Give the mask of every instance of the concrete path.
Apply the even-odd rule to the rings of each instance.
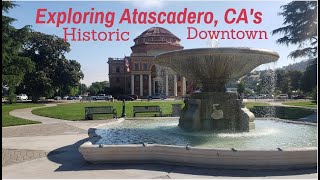
[[[26,179],[57,179],[61,178],[68,179],[98,179],[134,178],[155,179],[169,179],[173,178],[182,179],[223,178],[232,179],[230,178],[259,179],[277,179],[281,178],[290,179],[316,179],[318,174],[316,169],[305,169],[280,171],[272,170],[257,171],[239,170],[211,169],[190,167],[155,164],[110,164],[96,165],[87,163],[79,152],[77,148],[87,140],[87,129],[98,125],[115,121],[116,120],[108,120],[86,121],[77,122],[61,120],[52,118],[40,117],[31,113],[32,108],[27,108],[13,111],[9,114],[19,117],[42,122],[43,124],[28,125],[2,128],[2,171],[4,179],[13,178],[17,179],[21,178]]]
[[[11,115],[16,117],[25,119],[29,120],[38,121],[44,124],[58,123],[65,122],[71,122],[69,121],[58,119],[52,118],[40,116],[32,114],[32,111],[33,109],[44,108],[40,106],[40,107],[27,108],[21,109],[17,109],[10,112],[8,113]],[[58,104],[45,104],[45,107],[50,107],[55,106]]]

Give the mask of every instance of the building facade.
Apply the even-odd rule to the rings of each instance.
[[[123,58],[108,58],[110,87],[113,92],[119,92],[119,94],[134,94],[141,97],[145,97],[158,93],[173,97],[178,96],[182,96],[186,94],[187,83],[186,78],[177,74],[169,68],[156,65],[153,61],[155,56],[168,51],[179,50],[184,49],[180,44],[180,39],[169,31],[160,27],[152,27],[134,39],[134,46],[130,47],[132,51],[131,55]]]

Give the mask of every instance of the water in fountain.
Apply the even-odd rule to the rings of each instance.
[[[178,119],[162,119],[146,120],[139,119],[135,120],[127,120],[121,123],[108,124],[107,126],[98,128],[95,132],[103,138],[93,143],[96,144],[133,144],[150,143],[174,145],[187,145],[205,147],[223,148],[230,147],[245,149],[276,149],[277,147],[286,148],[300,148],[313,147],[317,146],[317,127],[309,125],[295,124],[271,120],[256,120],[256,129],[250,132],[232,133],[202,132],[187,132],[177,126],[178,122]]]

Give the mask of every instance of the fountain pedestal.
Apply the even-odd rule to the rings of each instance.
[[[246,108],[242,107],[242,99],[238,99],[237,93],[219,92],[204,92],[200,93],[196,93],[192,94],[189,98],[185,100],[185,106],[182,110],[181,115],[179,121],[179,126],[184,129],[192,131],[208,130],[240,132],[244,131],[248,131],[254,128],[254,115]]]

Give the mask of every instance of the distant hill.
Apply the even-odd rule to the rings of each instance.
[[[304,72],[306,69],[308,65],[311,61],[312,60],[303,60],[303,61],[296,63],[290,64],[287,66],[282,67],[281,69],[285,70],[286,71],[292,71],[297,70],[295,71],[300,71]]]

